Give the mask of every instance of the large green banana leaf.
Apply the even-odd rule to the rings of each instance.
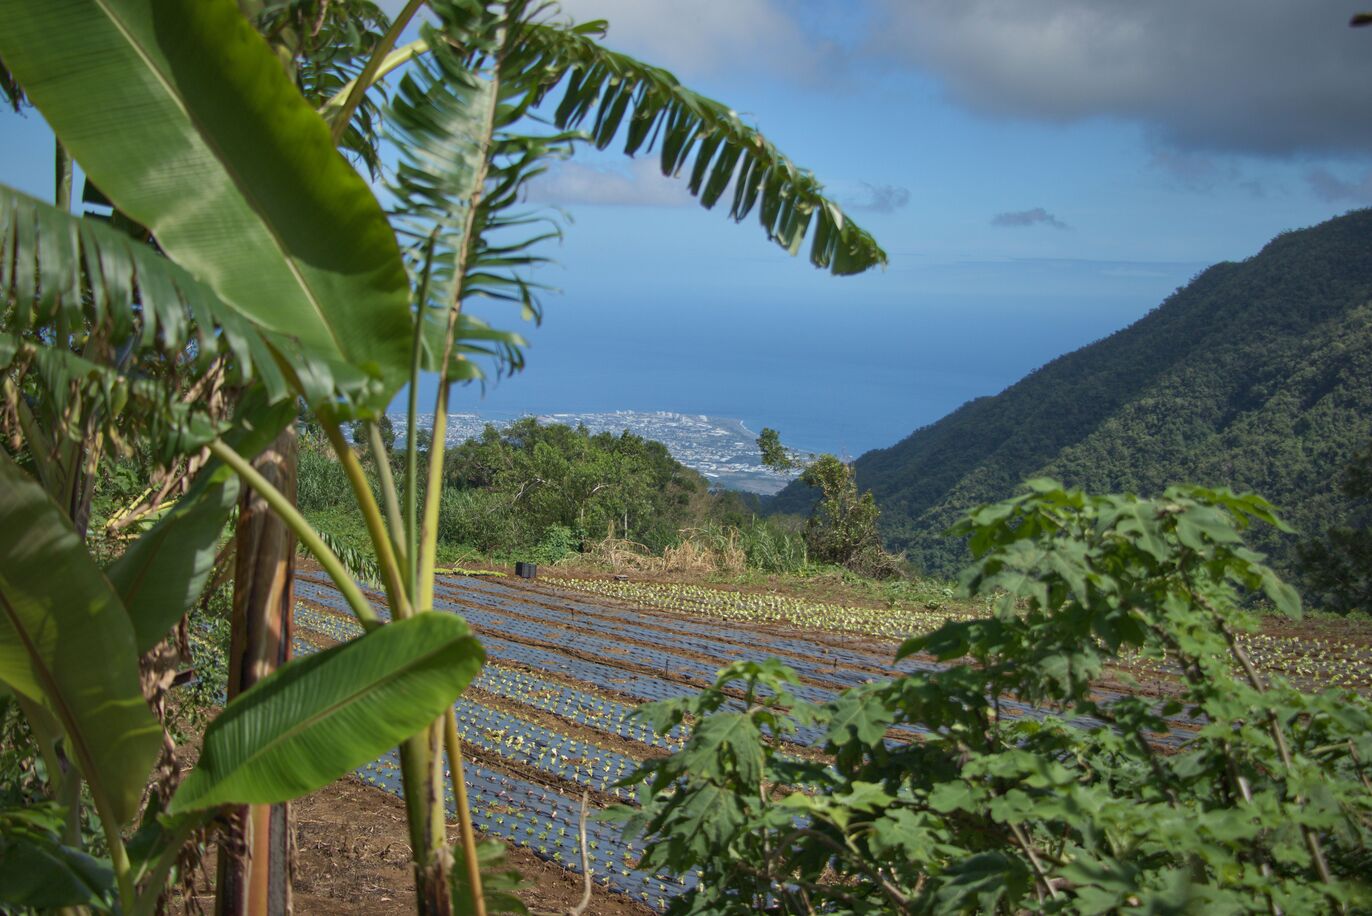
[[[123,824],[135,814],[148,774],[161,745],[162,731],[141,694],[133,627],[120,601],[61,512],[45,491],[0,450],[0,678],[17,692],[47,707],[62,725],[71,751],[98,802]]]
[[[183,498],[148,531],[138,538],[106,571],[110,581],[121,596],[135,630],[137,651],[144,652],[156,644],[199,597],[213,568],[219,540],[240,491],[238,480],[227,468],[199,480]]]
[[[125,214],[151,229],[167,254],[260,327],[297,342],[301,353],[326,360],[333,378],[322,378],[313,366],[302,383],[336,382],[372,407],[383,406],[403,382],[409,363],[412,330],[407,279],[393,232],[370,188],[333,147],[328,126],[303,100],[274,55],[239,12],[234,0],[163,2],[155,0],[0,0],[0,56],[85,172]]]
[[[47,910],[68,906],[90,906],[101,912],[109,911],[108,902],[114,895],[115,878],[110,865],[62,843],[60,837],[63,820],[61,808],[51,803],[40,803],[19,808],[0,810],[0,905]]]
[[[240,492],[239,480],[228,468],[213,461],[203,469],[185,496],[109,566],[105,573],[121,597],[135,630],[138,652],[145,652],[165,636],[170,627],[198,600],[213,568],[223,530]],[[269,403],[262,389],[253,389],[241,399],[226,441],[241,454],[256,455],[296,418],[296,405],[289,401]]]
[[[427,613],[385,625],[359,638],[312,656],[293,661],[231,702],[206,730],[200,761],[179,788],[168,810],[171,814],[235,803],[276,803],[311,792],[400,743],[440,716],[475,676],[485,655],[463,620],[450,614]]]

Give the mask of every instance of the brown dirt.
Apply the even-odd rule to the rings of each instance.
[[[349,776],[291,804],[297,859],[293,885],[294,912],[300,916],[383,916],[411,914],[415,911],[404,808],[401,799]],[[582,899],[583,885],[580,877],[519,847],[508,847],[507,864],[519,872],[530,886],[517,895],[535,914],[568,913]],[[653,911],[625,897],[593,884],[591,902],[586,913],[610,916],[645,916]],[[213,912],[214,850],[207,857],[207,873],[197,878],[195,901],[207,912]]]

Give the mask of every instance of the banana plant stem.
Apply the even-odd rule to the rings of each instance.
[[[139,899],[130,916],[152,916],[157,910],[157,903],[161,895],[160,891],[180,855],[182,849],[190,839],[192,835],[206,823],[215,812],[211,811],[196,817],[191,817],[173,829],[167,841],[166,848],[156,861],[144,885],[143,896]]]
[[[96,785],[91,783],[92,793],[97,811],[103,827],[112,867],[115,872],[121,905],[125,912],[133,912],[136,906],[137,896],[130,863],[120,830],[119,824],[108,814],[108,805],[102,797],[96,796]]]
[[[395,483],[390,464],[389,452],[382,438],[379,424],[368,420],[367,427],[371,447],[377,466],[377,470],[390,538],[402,575],[408,567],[407,551],[404,534],[405,529],[401,516]]]
[[[271,508],[294,533],[322,566],[344,596],[353,612],[365,629],[370,630],[383,624],[359,588],[353,576],[309,524],[290,500],[253,468],[250,463],[222,440],[216,440],[209,445],[210,453],[233,469],[245,483],[262,496]]]
[[[463,857],[472,895],[472,903],[475,916],[485,916],[486,910],[474,830],[471,818],[466,788],[461,743],[457,732],[454,709],[450,706],[444,718],[445,734],[454,799],[459,821],[459,833],[463,850]]]
[[[363,70],[355,80],[340,110],[335,117],[332,127],[332,137],[335,147],[341,141],[353,114],[376,77],[383,63],[398,40],[402,32],[426,0],[410,0],[392,22],[389,28],[378,43]]]
[[[412,605],[400,577],[398,564],[384,520],[356,455],[344,438],[340,426],[333,418],[321,415],[320,421],[338,457],[349,480],[372,541],[394,618],[398,620],[412,616]]]
[[[442,478],[449,386],[446,372],[442,372],[439,377],[429,456],[428,477],[422,526],[420,530],[419,588],[417,593],[419,599],[431,604],[433,595],[438,513],[441,498]]]
[[[436,233],[431,233],[426,242],[423,272],[416,301],[415,326],[412,346],[410,379],[407,408],[405,488],[404,496],[406,513],[405,532],[409,560],[408,581],[412,598],[418,596],[419,565],[418,476],[418,454],[417,431],[418,394],[417,383],[421,370],[423,350],[423,334],[434,254],[437,238]]]

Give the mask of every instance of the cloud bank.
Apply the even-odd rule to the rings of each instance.
[[[1372,202],[1372,172],[1366,173],[1356,180],[1350,180],[1339,177],[1322,166],[1308,170],[1305,177],[1311,191],[1322,200],[1333,203],[1344,202],[1365,203]]]
[[[1366,153],[1372,150],[1372,117],[1368,116],[1366,87],[1372,83],[1372,33],[1347,28],[1349,9],[1335,4],[1294,3],[1289,0],[1062,0],[1029,3],[1013,0],[875,0],[881,11],[869,45],[889,60],[936,75],[956,101],[986,113],[1060,122],[1102,117],[1142,122],[1165,143],[1184,149],[1282,156],[1299,153]]]

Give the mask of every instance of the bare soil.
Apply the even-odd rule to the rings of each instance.
[[[385,916],[415,913],[413,887],[403,801],[350,775],[290,805],[297,859],[293,883],[294,913],[304,916]],[[509,846],[506,864],[519,872],[530,886],[517,894],[535,914],[566,914],[580,903],[585,888],[580,877],[521,848]],[[591,902],[585,913],[609,916],[644,916],[652,911],[630,899],[593,883]],[[215,853],[212,848],[206,860],[206,872],[195,880],[195,902],[206,912],[212,912]]]

